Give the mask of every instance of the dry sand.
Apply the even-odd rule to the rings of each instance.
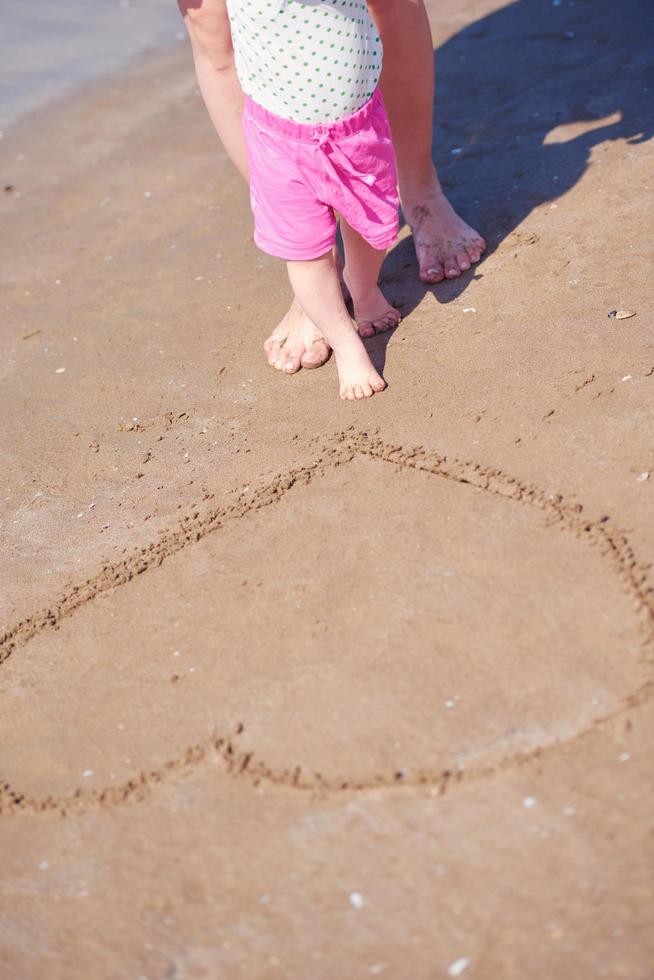
[[[406,313],[398,330],[369,344],[390,388],[363,405],[338,402],[334,365],[289,379],[268,369],[260,345],[289,300],[282,267],[253,247],[246,190],[219,148],[196,91],[188,50],[158,56],[18,124],[1,143],[4,185],[2,255],[2,617],[9,627],[2,641],[1,960],[6,978],[334,980],[338,978],[652,978],[652,702],[654,506],[654,351],[651,280],[652,78],[645,71],[646,4],[467,1],[430,7],[442,73],[436,135],[438,160],[453,200],[490,239],[489,257],[469,275],[429,291],[417,284],[410,241],[401,240],[385,266],[386,289]],[[607,317],[615,308],[636,311],[628,320]]]

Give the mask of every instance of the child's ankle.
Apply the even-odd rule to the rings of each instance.
[[[344,270],[342,278],[350,294],[351,299],[355,303],[359,303],[363,301],[374,294],[378,285],[376,281],[364,284],[351,281],[347,275],[347,270]]]
[[[354,347],[356,349],[360,348],[365,349],[360,336],[357,330],[353,324],[351,333],[332,344],[332,349],[334,354],[337,358],[342,353],[351,353]]]

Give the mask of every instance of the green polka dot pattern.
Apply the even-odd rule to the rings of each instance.
[[[238,77],[244,92],[263,107],[281,117],[303,123],[325,123],[338,120],[354,112],[367,102],[376,88],[381,70],[382,46],[364,0],[227,0]]]

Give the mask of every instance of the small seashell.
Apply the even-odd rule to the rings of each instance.
[[[630,318],[636,315],[636,311],[624,310],[613,310],[608,313],[609,318],[621,319],[625,319]]]
[[[452,977],[458,977],[463,973],[470,963],[470,959],[466,957],[461,957],[453,962],[448,969],[448,975]]]
[[[349,895],[349,900],[353,907],[357,909],[361,909],[364,904],[364,900],[362,895],[358,892],[354,892]]]

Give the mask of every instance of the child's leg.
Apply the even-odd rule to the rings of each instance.
[[[289,310],[263,345],[270,366],[289,374],[296,373],[300,368],[311,369],[322,366],[329,359],[331,352],[323,337],[294,297]],[[338,247],[334,246],[333,253],[339,275],[342,278],[343,259]]]
[[[385,252],[372,247],[341,217],[340,225],[345,251],[345,262],[343,278],[352,298],[355,319],[361,336],[367,337],[396,326],[401,318],[401,313],[389,304],[378,286],[379,273]]]
[[[306,261],[291,261],[287,262],[289,278],[298,301],[333,350],[338,369],[341,397],[345,399],[364,398],[384,389],[385,383],[373,366],[345,306],[334,257],[331,252],[317,259]]]

